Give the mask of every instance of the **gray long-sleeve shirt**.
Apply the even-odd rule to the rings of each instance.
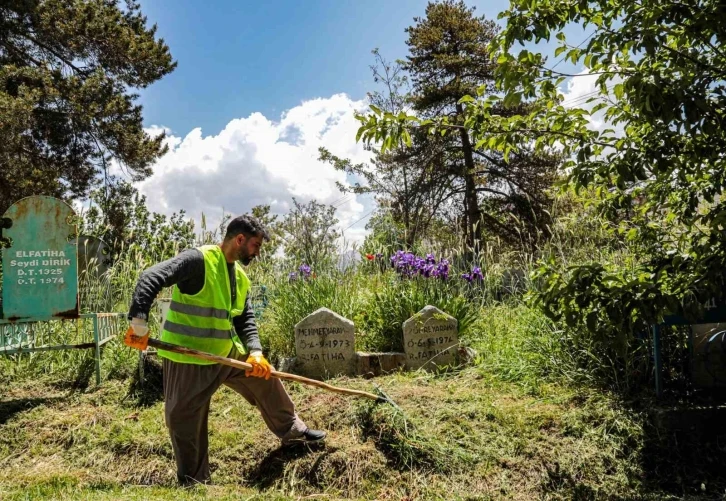
[[[197,249],[188,249],[174,257],[150,267],[141,274],[134,292],[128,316],[129,320],[136,318],[148,319],[148,315],[153,302],[162,288],[176,285],[182,293],[192,295],[201,291],[205,281],[205,267],[203,254]],[[257,350],[262,350],[256,325],[254,312],[247,297],[243,314],[233,319],[234,329],[250,351]],[[228,264],[228,271],[231,285],[232,303],[236,300],[236,285],[235,264]]]

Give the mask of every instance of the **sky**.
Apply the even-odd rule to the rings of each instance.
[[[360,243],[366,234],[365,225],[375,207],[372,198],[340,193],[335,182],[349,182],[345,175],[318,161],[318,147],[325,146],[333,153],[362,163],[371,157],[355,139],[357,124],[352,113],[366,108],[366,92],[375,89],[370,67],[373,62],[372,50],[377,47],[386,59],[405,58],[407,52],[405,28],[413,24],[415,16],[424,16],[427,0],[269,0],[265,2],[242,0],[216,0],[204,3],[190,0],[141,0],[142,11],[168,45],[178,66],[174,72],[139,92],[146,129],[153,133],[166,130],[169,153],[155,163],[153,176],[137,185],[154,211],[170,214],[183,209],[198,222],[203,212],[209,221],[218,221],[223,213],[240,214],[259,204],[270,204],[273,212],[282,215],[289,210],[293,196],[304,203],[312,199],[337,206],[338,229],[344,232],[346,245]],[[476,7],[475,13],[496,20],[498,13],[508,7],[508,0],[467,0],[468,5]],[[578,43],[585,35],[573,29],[568,38]],[[571,92],[587,92],[581,84]],[[573,70],[562,63],[557,70]],[[550,52],[555,47],[545,46],[543,52]]]

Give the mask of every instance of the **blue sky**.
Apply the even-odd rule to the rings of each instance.
[[[158,24],[158,33],[166,40],[178,65],[177,70],[141,93],[146,125],[165,125],[178,134],[200,126],[205,134],[216,133],[232,118],[246,116],[257,110],[270,118],[278,118],[281,112],[307,99],[343,92],[355,99],[361,98],[374,86],[370,76],[371,50],[377,46],[388,60],[404,56],[407,50],[405,28],[413,24],[414,16],[424,16],[427,0],[267,0],[213,0],[209,2],[186,0],[142,0],[142,7],[150,22]],[[508,1],[471,1],[467,4],[476,6],[476,13],[493,19],[508,6]]]
[[[369,67],[373,62],[371,50],[378,47],[386,59],[404,58],[407,52],[405,28],[415,23],[413,17],[425,15],[426,0],[255,0],[213,0],[205,3],[189,0],[141,0],[142,10],[170,47],[178,66],[174,72],[140,92],[146,127],[167,127],[170,152],[154,166],[154,176],[138,185],[153,210],[169,214],[182,209],[198,220],[202,213],[214,220],[224,212],[239,214],[258,204],[270,204],[274,213],[283,214],[289,209],[293,196],[304,202],[314,199],[337,207],[341,228],[352,241],[360,242],[365,234],[365,224],[375,205],[370,197],[346,196],[337,189],[337,182],[352,182],[341,173],[317,161],[319,145],[329,148],[334,154],[362,163],[371,157],[355,140],[356,124],[352,111],[364,109],[366,92],[375,88]],[[467,4],[477,7],[475,13],[496,20],[499,12],[506,9],[509,1],[467,0]],[[571,40],[578,44],[585,34],[572,29]],[[560,64],[558,70],[571,70],[567,64]]]

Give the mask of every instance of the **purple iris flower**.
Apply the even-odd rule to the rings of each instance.
[[[471,278],[474,279],[479,280],[483,280],[483,274],[480,267],[474,267],[471,273]]]
[[[421,272],[424,277],[428,278],[432,276],[434,276],[435,270],[435,268],[433,264],[425,264],[423,267]]]
[[[449,264],[447,260],[443,259],[437,263],[434,254],[427,254],[425,258],[420,257],[410,252],[405,252],[399,249],[390,259],[393,267],[400,276],[406,278],[412,278],[416,276],[421,276],[425,278],[429,278],[433,277],[443,279],[447,279],[449,274]]]
[[[302,263],[299,268],[299,272],[301,277],[306,279],[310,277],[311,272],[311,268],[309,265]]]
[[[448,279],[449,271],[449,264],[448,260],[444,259],[443,259],[438,263],[437,268],[437,276],[443,280],[444,280]]]

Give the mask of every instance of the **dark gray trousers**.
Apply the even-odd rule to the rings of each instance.
[[[283,442],[300,436],[307,428],[304,422],[297,416],[293,402],[278,379],[274,378],[267,380],[246,375],[243,370],[218,364],[208,365],[181,364],[163,358],[163,383],[165,402],[165,419],[170,435],[177,466],[177,476],[180,483],[208,483],[210,479],[208,456],[208,413],[212,396],[223,383],[243,396],[249,403],[256,406],[269,429]],[[244,359],[233,350],[229,357]]]

